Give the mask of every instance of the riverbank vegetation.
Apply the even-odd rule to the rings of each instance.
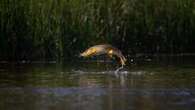
[[[77,58],[78,54],[86,48],[93,45],[101,43],[109,43],[121,49],[125,55],[134,55],[138,53],[151,54],[172,54],[195,53],[195,48],[195,4],[195,0],[0,0],[0,60],[10,60],[14,61],[19,60],[56,60],[58,61],[73,58]]]

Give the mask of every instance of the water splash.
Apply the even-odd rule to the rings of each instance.
[[[100,70],[94,71],[84,70],[80,69],[82,70],[74,70],[74,69],[69,73],[76,73],[73,75],[79,75],[94,74],[108,74],[113,75],[119,78],[121,76],[127,76],[128,74],[130,75],[134,75],[139,76],[148,74],[149,75],[153,75],[156,73],[154,72],[150,72],[143,70],[138,70],[132,71],[126,70],[127,69],[122,66],[120,67],[115,70],[107,70],[103,71],[105,70],[99,71]]]
[[[121,69],[123,69],[123,65],[116,70],[114,71],[116,72],[114,72],[117,77],[118,77],[118,74]]]

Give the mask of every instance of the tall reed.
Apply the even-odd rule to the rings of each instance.
[[[0,60],[57,60],[68,59],[71,57],[76,57],[80,51],[89,46],[101,43],[109,43],[115,45],[127,54],[138,53],[147,53],[151,54],[158,53],[194,53],[195,29],[195,0],[0,0]]]

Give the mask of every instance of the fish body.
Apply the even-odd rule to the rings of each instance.
[[[96,45],[89,48],[79,55],[81,55],[83,57],[88,57],[96,55],[99,55],[106,54],[110,57],[112,57],[114,55],[118,57],[119,59],[120,57],[120,61],[121,65],[125,65],[126,59],[123,55],[121,51],[118,49],[114,47],[109,44],[102,44],[100,45]]]

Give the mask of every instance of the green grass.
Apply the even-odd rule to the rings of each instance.
[[[69,58],[69,56],[75,56],[84,49],[89,46],[100,43],[110,43],[121,49],[125,54],[134,53],[194,53],[195,44],[194,43],[195,39],[194,35],[195,29],[195,0],[18,0],[0,0],[0,56],[1,60],[21,60],[25,59],[36,60],[60,60]]]

